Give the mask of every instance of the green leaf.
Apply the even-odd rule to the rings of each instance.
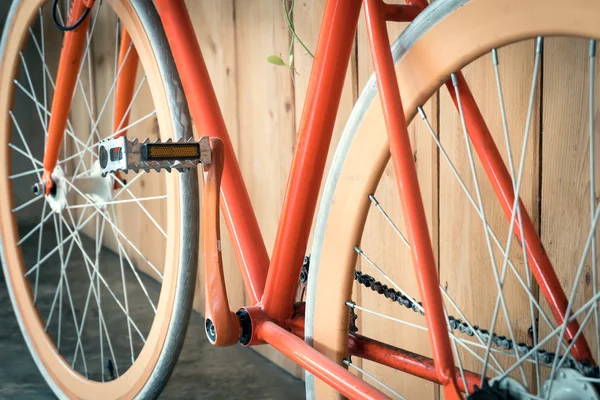
[[[275,65],[283,66],[287,66],[283,60],[279,56],[275,55],[272,55],[267,57],[267,61],[272,64]]]

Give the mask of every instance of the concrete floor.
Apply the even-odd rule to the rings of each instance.
[[[223,349],[211,347],[204,332],[202,315],[193,313],[183,350],[170,380],[161,398],[166,399],[279,399],[293,400],[305,398],[303,382],[293,377],[252,350],[237,346]],[[55,397],[39,373],[26,347],[12,310],[3,275],[0,275],[0,353],[0,400],[9,399],[51,399]],[[75,305],[75,312],[80,320],[85,301],[75,293],[77,288],[88,287],[89,277],[82,275],[85,268],[81,254],[74,253],[69,264],[69,279]],[[57,284],[57,279],[41,268],[37,301],[43,316],[48,315]],[[111,313],[102,311],[106,318],[106,326],[110,328],[114,353],[129,354],[129,345],[128,335],[115,335],[118,324],[111,322]],[[118,256],[108,251],[102,251],[103,277],[109,282],[120,282],[120,270],[109,265],[118,265]],[[83,330],[84,341],[98,342],[98,310],[90,308],[87,324]],[[139,308],[148,300],[140,290],[135,291],[134,278],[131,273],[128,294],[130,310]],[[22,247],[26,265],[34,266],[38,240],[27,240]],[[72,320],[69,316],[69,309],[65,301],[62,307],[62,330],[67,333]],[[102,365],[92,346],[85,349],[88,366]],[[151,299],[157,299],[159,286],[142,275]],[[67,334],[62,335],[64,354],[71,354],[75,344]],[[54,230],[46,230],[43,237],[48,239],[43,247],[57,245],[52,240]],[[131,315],[143,330],[145,312]],[[48,330],[52,336],[56,335],[58,318],[54,317]],[[119,359],[120,369],[128,366]],[[122,299],[122,294],[115,288],[116,296]],[[91,241],[83,246],[89,248],[94,245]],[[102,301],[110,296],[103,292]],[[46,265],[54,264],[51,257]],[[23,227],[25,232],[32,227]],[[76,284],[83,281],[86,286]],[[142,346],[137,342],[134,347]]]

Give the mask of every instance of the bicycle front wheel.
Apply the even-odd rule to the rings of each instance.
[[[52,21],[52,0],[15,0],[9,12],[0,49],[0,239],[3,270],[13,307],[27,346],[43,377],[59,398],[96,399],[156,398],[166,384],[181,350],[192,306],[198,255],[199,216],[197,172],[100,176],[97,152],[99,140],[126,132],[129,138],[187,140],[193,136],[185,98],[161,23],[152,2],[132,0],[99,0],[89,14],[88,33],[67,127],[54,175],[57,192],[47,197],[31,194],[31,185],[40,181],[45,143],[63,34]],[[115,86],[127,59],[132,54],[139,56],[139,66],[126,118],[115,121]],[[56,17],[64,25],[72,1],[59,1]],[[126,31],[133,42],[125,49],[119,49],[121,36]],[[118,64],[119,52],[126,55]]]

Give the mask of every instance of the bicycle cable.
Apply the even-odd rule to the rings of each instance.
[[[82,15],[73,25],[69,26],[65,26],[61,24],[58,20],[57,14],[58,6],[58,0],[53,0],[52,13],[53,20],[55,24],[60,30],[64,32],[73,30],[80,26],[81,24],[89,14],[91,8],[86,8]]]

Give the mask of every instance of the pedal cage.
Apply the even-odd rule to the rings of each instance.
[[[99,142],[99,160],[102,176],[121,171],[127,174],[131,169],[135,172],[144,171],[148,172],[152,170],[159,172],[163,169],[170,173],[173,168],[182,173],[192,168],[196,168],[199,163],[206,165],[211,164],[211,147],[209,137],[202,137],[199,141],[195,141],[191,138],[186,141],[182,139],[175,141],[169,139],[165,142],[158,140],[151,142],[147,139],[140,143],[138,139],[128,140],[126,136],[116,138],[106,139]]]

